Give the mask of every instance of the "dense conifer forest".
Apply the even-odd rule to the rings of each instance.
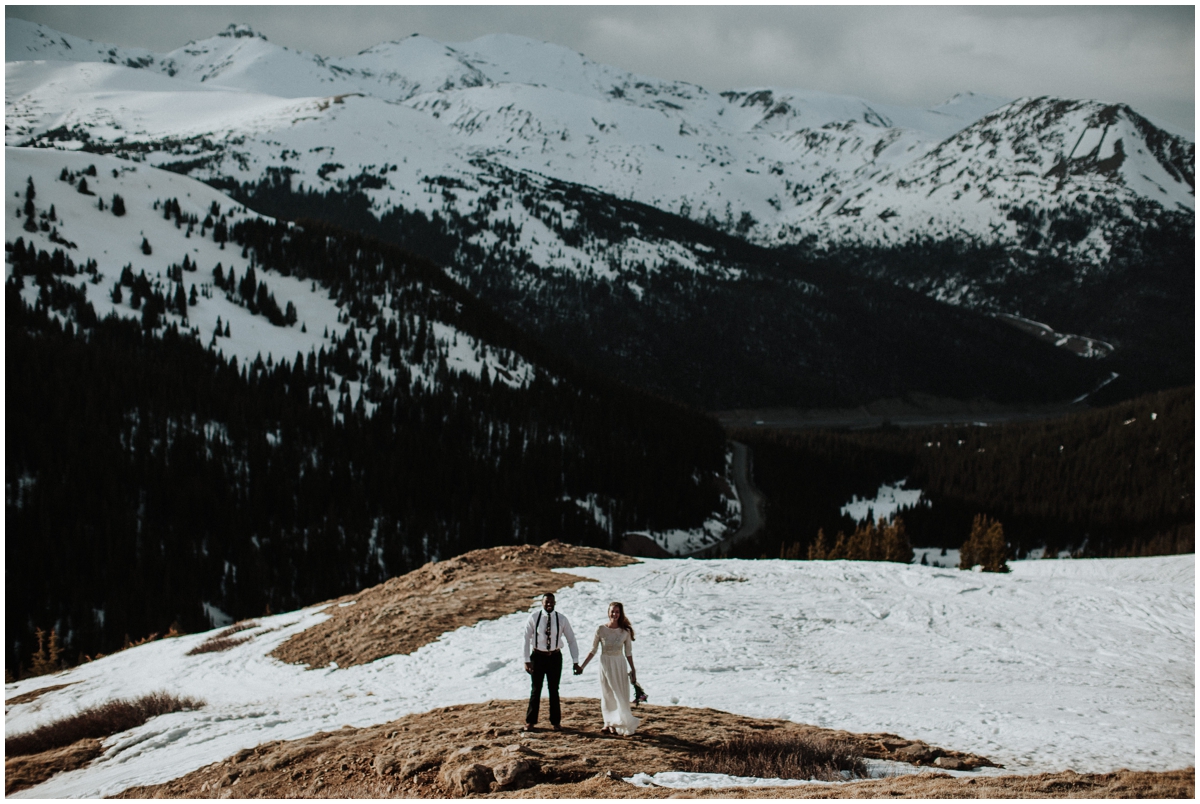
[[[391,246],[316,223],[299,226],[256,220],[230,227],[229,241],[265,267],[318,283],[341,302],[350,330],[327,350],[249,365],[223,360],[165,314],[187,303],[135,277],[112,291],[142,294],[143,320],[97,319],[82,287],[94,265],[76,266],[69,256],[8,244],[13,276],[6,284],[6,371],[9,424],[6,451],[6,667],[28,667],[37,628],[56,631],[66,660],[74,661],[168,629],[196,630],[211,627],[210,605],[235,619],[291,609],[370,586],[429,561],[488,546],[550,539],[610,548],[625,530],[697,526],[719,509],[726,448],[722,429],[708,417],[608,380],[555,354],[509,325],[425,260]],[[451,371],[429,331],[436,319],[536,368],[526,386]],[[224,279],[226,292],[246,305],[262,304],[253,281]],[[410,384],[400,364],[423,366],[424,376]],[[34,305],[21,298],[31,282],[39,288]],[[351,396],[347,381],[363,381],[363,393]]]
[[[1111,343],[1116,349],[1102,364],[1120,376],[1091,400],[1094,405],[1118,401],[1149,391],[1194,384],[1195,239],[1193,214],[1164,213],[1146,228],[1130,227],[1115,240],[1105,268],[1091,272],[1085,285],[1077,281],[1077,270],[1065,259],[1038,248],[1038,227],[1048,230],[1046,237],[1065,243],[1090,230],[1091,221],[1058,220],[1053,226],[1027,210],[1014,210],[1010,215],[1024,231],[1029,249],[1005,249],[952,241],[918,242],[889,248],[845,246],[833,252],[817,254],[802,248],[794,250],[795,258],[815,261],[832,270],[890,281],[922,292],[964,272],[978,285],[982,309],[1016,313],[1034,320],[1053,323],[1058,331],[1086,335]]]
[[[1002,522],[1012,556],[1020,557],[1038,546],[1085,556],[1123,556],[1193,552],[1194,544],[1194,387],[1189,386],[1054,420],[983,427],[884,428],[867,431],[734,432],[735,437],[751,445],[755,453],[755,479],[769,501],[766,531],[756,543],[745,545],[736,555],[803,556],[819,530],[853,532],[855,524],[838,510],[854,496],[873,500],[880,485],[907,478],[907,488],[923,491],[922,504],[901,513],[912,545],[958,548],[967,539],[974,516],[984,513]]]
[[[734,235],[648,206],[606,196],[584,187],[553,181],[532,188],[529,177],[514,173],[509,184],[493,189],[474,216],[460,216],[451,205],[431,216],[397,207],[375,212],[363,189],[383,180],[369,173],[322,192],[294,185],[287,171],[277,171],[255,184],[209,181],[249,206],[286,219],[318,218],[395,243],[454,269],[463,284],[510,320],[574,357],[623,381],[706,410],[780,406],[817,407],[850,406],[915,392],[956,399],[984,397],[1003,403],[1066,401],[1092,390],[1109,376],[1110,366],[1080,359],[976,312],[936,302],[912,290],[847,269],[839,257],[793,249],[777,252],[750,244]],[[680,265],[634,266],[609,279],[544,269],[515,243],[514,232],[496,231],[497,239],[486,249],[469,239],[487,226],[486,211],[502,204],[522,204],[567,243],[618,253],[626,241],[658,238],[701,245],[707,272]],[[575,221],[568,229],[554,206],[571,211]]]

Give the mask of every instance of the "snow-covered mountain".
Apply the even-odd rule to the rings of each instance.
[[[402,218],[405,228],[430,220],[437,242],[406,243],[451,267],[463,282],[522,325],[556,339],[546,320],[582,314],[555,309],[573,287],[618,288],[639,302],[663,270],[718,283],[747,278],[745,266],[674,223],[649,230],[630,221],[629,204],[640,204],[763,248],[750,262],[824,260],[835,266],[986,313],[1015,315],[1111,344],[1136,364],[1161,359],[1167,366],[1139,387],[1183,383],[1180,331],[1190,327],[1190,310],[1163,311],[1163,300],[1189,298],[1190,271],[1178,266],[1194,221],[1194,143],[1157,128],[1128,107],[1050,98],[1000,98],[964,93],[933,109],[908,109],[799,89],[755,88],[714,94],[699,86],[636,75],[589,60],[566,48],[506,34],[446,45],[421,36],[380,44],[351,57],[326,58],[277,46],[243,25],[164,54],[89,42],[19,19],[6,24],[6,142],[10,145],[86,150],[189,174],[263,208],[270,189],[276,214],[327,217],[358,228]],[[656,388],[700,405],[725,404],[671,387]],[[727,404],[780,404],[732,398]]]
[[[63,253],[79,263],[94,262],[95,270],[86,273],[86,298],[101,320],[109,315],[142,321],[145,309],[129,285],[121,286],[122,275],[145,275],[151,291],[168,299],[192,297],[185,310],[170,308],[163,312],[163,324],[173,324],[224,357],[248,366],[256,360],[289,361],[296,355],[330,349],[351,330],[352,319],[326,287],[256,265],[255,258],[213,236],[215,222],[226,229],[261,217],[210,187],[186,177],[108,157],[48,150],[6,149],[5,220],[21,220],[28,187],[33,186],[38,214],[32,231],[15,225],[8,233],[9,243],[21,238],[24,249]],[[523,357],[507,354],[441,320],[431,326],[431,362],[394,360],[382,370],[388,384],[420,382],[432,388],[438,355],[453,371],[478,378],[484,372],[516,388],[525,387],[536,370]],[[293,307],[295,322],[285,326],[247,308],[244,298],[215,285],[213,271],[220,264],[224,277],[255,275],[280,308]],[[30,307],[37,305],[42,288],[30,281],[19,293]],[[348,392],[357,400],[366,387],[366,377],[346,379]],[[120,196],[125,211],[119,216],[112,214],[113,198]],[[180,213],[165,214],[163,202],[176,201]],[[357,322],[364,338],[373,338],[379,333]],[[368,354],[359,354],[361,371],[370,371]],[[326,391],[335,407],[341,394],[336,387]],[[189,218],[208,223],[199,232]]]
[[[92,145],[162,147],[154,141],[207,138],[216,157],[200,174],[252,178],[270,167],[288,167],[315,187],[337,180],[321,165],[338,162],[351,176],[370,166],[397,162],[406,166],[377,197],[398,204],[429,175],[480,175],[483,162],[575,182],[700,220],[742,223],[741,233],[764,244],[790,243],[815,234],[820,242],[896,243],[922,237],[958,236],[1007,243],[1019,243],[1019,226],[1006,214],[1014,208],[1094,207],[1097,194],[1118,205],[1127,217],[1146,213],[1133,208],[1146,201],[1166,211],[1194,211],[1194,145],[1158,129],[1127,107],[1045,98],[1013,100],[964,94],[930,110],[900,108],[815,92],[762,88],[714,94],[694,85],[639,76],[593,62],[566,48],[513,36],[495,35],[447,46],[421,36],[380,44],[353,57],[325,58],[276,46],[242,25],[163,55],[93,43],[19,20],[6,24],[8,144],[46,142],[57,128],[86,133]],[[159,98],[153,115],[130,96],[204,88],[217,95],[189,98],[190,116]],[[1080,249],[1102,259],[1106,230],[1099,222]],[[331,108],[330,97],[360,108],[357,114]],[[167,83],[147,84],[138,73],[168,76]],[[430,158],[405,160],[420,142]],[[255,94],[281,100],[312,99],[306,104],[271,103]],[[307,143],[317,138],[328,145],[322,152]],[[109,70],[82,67],[106,62]]]
[[[428,261],[392,246],[316,222],[293,224],[262,217],[215,189],[189,177],[111,156],[53,149],[5,149],[6,297],[10,411],[28,424],[9,440],[6,526],[10,539],[10,611],[15,612],[6,661],[11,669],[28,660],[35,621],[56,629],[73,656],[111,650],[127,635],[164,631],[174,617],[189,630],[209,625],[214,609],[248,614],[343,593],[474,546],[559,538],[614,547],[628,531],[687,531],[715,541],[737,523],[740,507],[730,486],[724,434],[714,421],[582,372],[498,317]],[[174,576],[185,563],[190,581],[157,586],[144,578]],[[73,481],[75,473],[106,476],[112,487]],[[66,557],[46,578],[43,554]],[[322,559],[325,537],[338,545]]]

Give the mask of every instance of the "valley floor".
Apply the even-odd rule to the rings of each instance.
[[[887,399],[852,408],[806,409],[786,408],[741,409],[713,412],[714,416],[728,429],[739,428],[785,430],[843,428],[851,430],[872,429],[888,424],[903,427],[922,427],[942,425],[995,425],[1013,422],[1037,421],[1064,417],[1085,409],[1080,405],[1057,404],[1049,405],[1009,406],[986,402],[918,398],[909,400]]]

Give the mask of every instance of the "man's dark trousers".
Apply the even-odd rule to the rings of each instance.
[[[532,689],[526,716],[526,724],[537,725],[544,678],[548,683],[549,691],[549,719],[552,726],[558,726],[561,721],[559,694],[559,687],[562,671],[562,652],[558,650],[548,653],[534,650],[531,654],[532,672]]]

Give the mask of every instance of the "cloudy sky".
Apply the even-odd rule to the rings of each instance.
[[[931,107],[963,90],[1009,97],[1045,95],[1123,103],[1178,132],[1194,136],[1195,107],[1194,6],[1183,6],[677,6],[125,6],[8,6],[5,15],[41,22],[62,31],[95,40],[165,52],[220,31],[231,22],[246,22],[274,43],[328,56],[345,55],[417,32],[450,44],[501,31],[566,45],[593,59],[646,75],[694,82],[714,91],[751,86],[795,87],[858,96],[872,101]]]

